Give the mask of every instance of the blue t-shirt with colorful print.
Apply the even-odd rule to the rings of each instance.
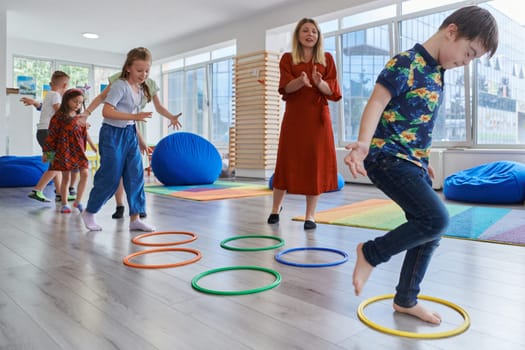
[[[389,90],[392,97],[382,115],[371,143],[369,154],[372,158],[380,152],[384,152],[410,161],[427,169],[432,137],[432,133],[439,106],[441,102],[444,83],[444,70],[421,44],[417,44],[411,49],[401,53],[391,58],[378,77],[377,82]]]

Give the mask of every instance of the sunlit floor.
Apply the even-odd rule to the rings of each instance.
[[[110,217],[116,205],[109,201],[96,216],[104,231],[87,232],[78,213],[61,214],[54,203],[42,203],[26,198],[30,188],[0,188],[0,308],[0,347],[7,349],[336,349],[442,349],[446,350],[485,349],[525,349],[525,247],[444,238],[435,255],[423,284],[422,293],[448,300],[464,308],[471,317],[471,327],[461,335],[437,340],[411,339],[383,334],[364,325],[357,317],[357,306],[367,298],[394,292],[402,257],[398,256],[376,268],[360,297],[354,296],[351,280],[357,243],[373,238],[382,231],[319,224],[316,230],[304,231],[302,222],[290,220],[295,216],[304,214],[304,196],[287,196],[279,225],[267,225],[266,220],[271,208],[271,195],[247,198],[199,202],[148,194],[148,223],[155,225],[158,231],[183,231],[196,233],[197,240],[180,246],[199,250],[203,256],[198,262],[180,267],[161,269],[138,269],[125,266],[122,261],[128,254],[150,248],[133,244],[130,240],[139,234],[128,230],[129,218],[115,220]],[[255,294],[232,296],[205,294],[191,288],[193,277],[208,270],[227,266],[259,266],[277,271],[283,278],[277,287]],[[381,301],[366,307],[366,314],[371,320],[387,327],[422,333],[447,331],[458,327],[463,321],[459,313],[440,305],[424,302],[444,315],[444,323],[438,327],[392,312],[391,301]],[[274,257],[277,252],[294,247],[322,247],[338,249],[349,254],[347,262],[336,266],[308,268],[280,264]],[[256,288],[272,283],[275,276],[262,271],[249,270],[222,272],[205,277],[199,282],[204,288],[236,291]],[[342,191],[321,195],[318,211],[371,198],[385,198],[374,186],[347,184]],[[220,241],[238,235],[270,235],[282,238],[285,243],[282,248],[260,251],[237,251],[220,248]],[[133,261],[148,264],[174,263],[195,257],[192,252],[170,252],[136,257]],[[328,252],[307,251],[291,253],[285,257],[293,261],[325,262],[341,259],[339,255]],[[264,246],[275,244],[278,240],[248,239],[230,243],[237,246]],[[180,240],[187,237],[167,235],[146,239],[151,242]]]

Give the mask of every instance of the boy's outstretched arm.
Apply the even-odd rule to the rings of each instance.
[[[37,101],[37,100],[26,97],[22,97],[20,100],[25,106],[34,106],[35,108],[36,109],[40,111],[42,107],[42,102]]]
[[[345,164],[347,164],[351,173],[354,178],[359,174],[363,176],[367,175],[363,162],[368,153],[371,141],[378,124],[381,116],[384,110],[391,98],[390,92],[381,84],[376,84],[371,96],[366,105],[363,111],[358,138],[356,142],[347,145],[345,148],[351,151],[344,159]]]

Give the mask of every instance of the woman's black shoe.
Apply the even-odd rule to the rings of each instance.
[[[270,215],[267,220],[268,224],[274,224],[279,222],[279,214],[270,214]]]
[[[279,222],[279,214],[283,209],[282,205],[279,210],[279,213],[276,214],[270,214],[270,215],[267,220],[268,224],[274,224]]]
[[[304,230],[316,229],[315,228],[317,227],[316,223],[310,220],[306,220],[304,223]]]

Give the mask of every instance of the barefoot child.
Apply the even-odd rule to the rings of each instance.
[[[428,166],[432,131],[442,97],[445,70],[468,65],[472,60],[488,53],[491,57],[498,47],[498,30],[496,21],[488,11],[476,6],[468,6],[457,10],[445,19],[435,34],[422,44],[417,44],[411,49],[393,57],[379,75],[375,87],[363,113],[357,142],[345,146],[351,151],[344,159],[354,177],[358,174],[369,177],[372,182],[403,209],[407,222],[380,237],[357,246],[357,259],[353,275],[353,283],[356,295],[360,294],[374,267],[389,260],[394,255],[406,251],[394,300],[395,311],[409,314],[434,324],[441,323],[441,316],[417,304],[421,283],[431,258],[449,221],[449,215],[443,203],[431,187],[432,169]]]

